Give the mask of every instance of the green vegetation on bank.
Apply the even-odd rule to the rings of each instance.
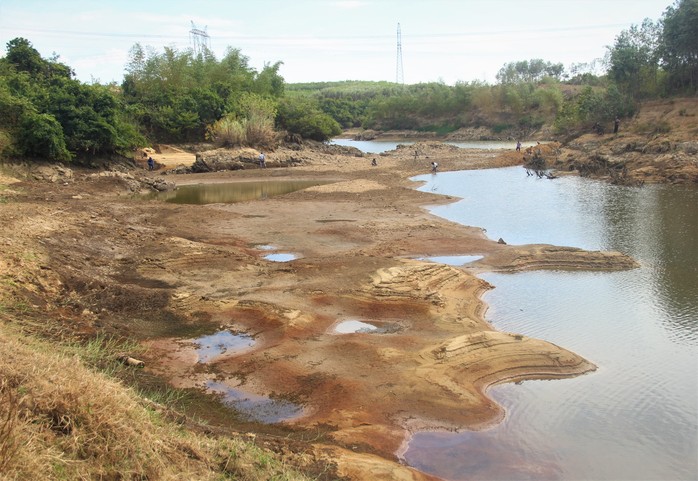
[[[8,42],[6,56],[0,59],[0,156],[67,161],[97,155],[125,154],[135,147],[158,142],[198,142],[210,139],[222,145],[272,146],[282,134],[324,141],[350,127],[380,130],[414,130],[444,134],[463,128],[483,128],[492,135],[525,138],[545,125],[553,130],[548,133],[571,137],[599,125],[609,126],[614,118],[632,115],[641,100],[678,95],[694,95],[698,89],[698,0],[676,0],[657,21],[647,20],[620,33],[606,51],[603,74],[598,74],[595,64],[576,64],[566,70],[562,64],[536,59],[513,61],[504,65],[497,75],[497,84],[461,81],[452,86],[437,82],[407,85],[384,82],[347,81],[287,84],[279,73],[281,62],[266,65],[259,72],[250,67],[248,59],[238,49],[230,48],[220,60],[209,51],[199,54],[167,48],[160,52],[137,45],[133,46],[122,85],[83,84],[75,79],[71,69],[54,58],[44,60],[26,39],[18,38]]]

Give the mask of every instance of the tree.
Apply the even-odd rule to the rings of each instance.
[[[114,91],[108,86],[84,84],[73,78],[72,69],[58,62],[56,54],[50,59],[43,59],[27,39],[18,38],[8,42],[8,56],[0,60],[0,127],[12,136],[14,153],[18,155],[65,161],[84,153],[97,154],[109,154],[130,149],[142,141],[128,116],[121,114],[122,106]]]
[[[657,76],[659,64],[659,51],[658,47],[661,30],[660,24],[653,22],[649,19],[645,19],[640,27],[633,25],[627,30],[622,31],[616,38],[613,47],[607,47],[609,54],[609,76],[621,90],[635,98],[648,97],[656,94],[657,86]]]
[[[19,37],[8,42],[6,46],[7,52],[6,59],[18,72],[26,72],[33,76],[44,73],[46,63],[37,50],[33,48],[32,44],[26,39]]]
[[[279,110],[276,121],[279,127],[286,130],[290,133],[300,135],[304,138],[322,141],[328,140],[341,132],[341,127],[334,119],[320,110],[316,100],[301,96],[283,98],[279,106]]]
[[[695,93],[698,88],[698,0],[677,0],[675,4],[667,8],[662,19],[663,30],[661,36],[661,48],[662,64],[669,74],[670,87],[675,90],[686,90]]]
[[[38,157],[56,161],[65,161],[70,160],[71,156],[66,146],[61,126],[55,118],[48,114],[40,114],[33,112],[29,112],[24,117],[21,123],[17,140],[18,146],[21,153],[27,156]]]
[[[539,59],[532,59],[529,61],[525,60],[521,61],[507,63],[500,69],[496,76],[498,82],[503,84],[514,83],[534,83],[539,82],[545,77],[552,77],[559,80],[564,72],[564,66],[560,63],[555,64]]]

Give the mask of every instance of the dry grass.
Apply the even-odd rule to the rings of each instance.
[[[260,114],[252,114],[245,124],[246,132],[246,140],[248,145],[268,147],[272,144],[276,136],[272,119]]]
[[[238,120],[231,116],[227,116],[222,118],[209,127],[208,132],[208,137],[218,145],[224,147],[230,147],[248,145],[248,146],[269,147],[274,143],[276,136],[272,119],[260,114],[254,114],[247,118]]]
[[[230,116],[226,116],[215,122],[209,129],[209,137],[219,145],[225,147],[229,147],[244,144],[246,138],[244,125],[241,122]]]
[[[250,480],[273,479],[286,480],[307,478],[288,468],[274,455],[236,437],[214,438],[197,435],[165,420],[149,402],[118,382],[88,368],[78,355],[65,353],[59,347],[16,333],[0,325],[0,468],[0,480],[201,480],[231,479]]]

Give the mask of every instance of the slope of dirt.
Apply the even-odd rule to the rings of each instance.
[[[567,143],[555,156],[546,157],[548,165],[560,170],[571,170],[587,176],[605,179],[621,184],[639,185],[645,183],[672,183],[693,184],[698,183],[698,98],[678,98],[669,100],[660,100],[643,103],[634,118],[622,120],[617,134],[613,134],[613,125],[606,126],[604,135],[589,133]]]
[[[377,166],[370,165],[372,156],[342,155],[307,148],[281,149],[267,153],[268,165],[295,165],[290,167],[167,176],[178,184],[248,180],[319,179],[334,183],[263,200],[231,204],[185,205],[146,200],[133,194],[134,182],[150,186],[160,173],[143,171],[100,173],[51,167],[5,170],[0,210],[2,305],[27,306],[22,322],[35,331],[59,333],[66,330],[89,335],[104,333],[126,336],[148,346],[145,372],[178,386],[203,392],[207,382],[215,381],[302,405],[305,415],[277,428],[252,424],[233,415],[198,412],[235,429],[274,432],[292,439],[297,433],[324,432],[321,442],[288,443],[285,449],[331,457],[341,474],[353,479],[430,479],[396,462],[396,455],[412,429],[461,429],[498,421],[504,412],[483,393],[492,384],[524,379],[574,376],[594,370],[596,366],[559,346],[515,334],[495,332],[484,320],[481,293],[492,287],[474,275],[480,270],[566,269],[626,269],[636,264],[625,255],[550,246],[510,246],[487,239],[479,228],[454,224],[432,216],[421,206],[451,201],[446,197],[416,191],[408,177],[429,171],[429,163],[436,158],[444,171],[520,164],[520,154],[460,149],[436,142],[421,142],[417,159],[412,148],[400,148],[377,157]],[[186,339],[221,330],[249,333],[257,341],[252,348],[201,363]],[[472,254],[485,256],[472,270],[413,260],[423,256]],[[357,319],[385,328],[380,334],[335,334],[332,327],[339,321]],[[290,263],[271,262],[263,258],[266,244],[299,257]]]

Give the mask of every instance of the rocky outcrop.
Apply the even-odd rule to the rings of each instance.
[[[212,172],[230,170],[240,170],[249,167],[259,167],[259,158],[260,152],[253,149],[231,149],[221,148],[197,153],[195,161],[190,170],[194,173]]]

